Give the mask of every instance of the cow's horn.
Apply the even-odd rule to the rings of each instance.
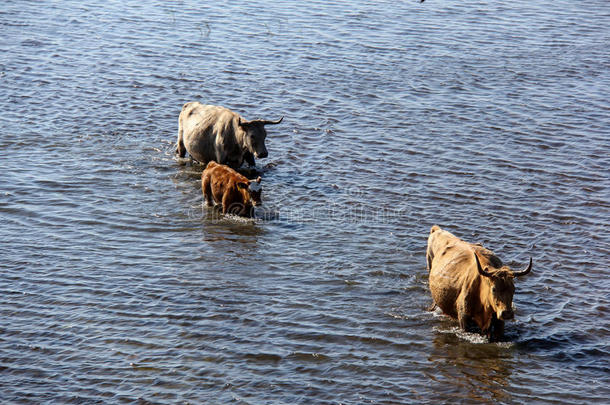
[[[530,257],[530,259],[529,264],[525,270],[513,272],[514,277],[518,277],[523,276],[529,273],[532,269],[532,257]]]
[[[487,277],[492,277],[492,274],[487,271],[481,267],[481,265],[478,256],[475,251],[474,255],[477,266],[477,268],[480,275]]]
[[[280,119],[275,121],[265,120],[262,121],[263,125],[275,125],[281,123],[284,117],[283,115]]]

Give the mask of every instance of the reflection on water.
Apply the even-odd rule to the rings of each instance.
[[[429,375],[430,379],[437,383],[451,386],[453,400],[467,402],[510,402],[511,396],[507,388],[511,386],[511,378],[514,366],[512,344],[508,343],[475,343],[462,339],[455,333],[437,332],[433,340],[432,350],[428,358],[433,368],[439,372]]]

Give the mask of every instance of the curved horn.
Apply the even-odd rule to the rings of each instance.
[[[279,120],[275,121],[266,120],[262,120],[263,125],[275,125],[281,123],[284,117],[283,115]]]
[[[518,277],[523,276],[529,273],[532,269],[532,257],[530,257],[530,259],[529,264],[525,270],[519,271],[513,271],[513,275],[514,277]]]
[[[474,255],[477,266],[477,269],[479,274],[486,277],[492,277],[492,274],[487,271],[481,267],[481,265],[478,256],[475,251]]]

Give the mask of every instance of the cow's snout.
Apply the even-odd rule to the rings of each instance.
[[[503,310],[498,314],[498,318],[501,320],[508,320],[513,318],[514,316],[514,312],[511,310],[506,309],[508,310]]]
[[[268,152],[266,150],[260,153],[257,153],[255,154],[257,158],[266,158],[268,156]]]

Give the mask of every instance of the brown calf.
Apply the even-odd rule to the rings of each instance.
[[[262,179],[259,176],[255,181],[251,181],[228,166],[211,161],[202,173],[202,191],[207,205],[222,204],[222,210],[224,214],[230,213],[242,216],[251,217],[253,212],[253,207],[262,204],[261,197],[262,188],[260,184]]]

